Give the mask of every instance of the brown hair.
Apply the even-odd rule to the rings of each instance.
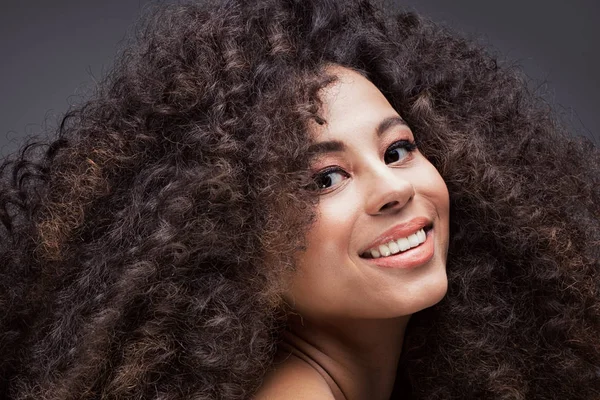
[[[530,398],[598,398],[600,394],[600,308],[599,304],[600,172],[598,152],[589,142],[567,137],[542,101],[529,91],[518,70],[501,66],[482,49],[410,13],[386,14],[368,0],[260,0],[248,2],[234,0],[212,5],[194,3],[165,6],[142,23],[137,42],[125,52],[92,99],[67,114],[52,143],[31,143],[1,166],[0,232],[0,397],[54,399],[244,399],[256,390],[273,356],[283,325],[280,296],[287,275],[294,267],[290,254],[303,248],[303,233],[310,227],[316,199],[307,188],[307,122],[318,117],[318,91],[331,81],[322,68],[332,62],[363,71],[411,126],[423,152],[438,169],[447,183],[451,199],[451,239],[448,264],[449,292],[442,302],[411,317],[393,398],[431,399]]]

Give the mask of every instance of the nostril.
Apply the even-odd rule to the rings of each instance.
[[[392,201],[383,205],[380,210],[383,211],[388,209],[393,208],[399,204],[399,202],[397,201]]]

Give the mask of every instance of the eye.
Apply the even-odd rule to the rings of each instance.
[[[384,160],[386,164],[390,164],[398,162],[406,158],[413,151],[417,148],[417,143],[406,140],[402,140],[395,142],[389,146],[384,155]]]
[[[348,173],[338,167],[329,167],[314,175],[313,179],[314,179],[316,190],[323,191],[334,187],[338,185],[342,182],[349,177]]]

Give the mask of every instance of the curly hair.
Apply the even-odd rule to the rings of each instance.
[[[544,101],[529,90],[519,69],[501,65],[482,48],[410,12],[390,13],[367,0],[231,0],[212,5],[192,2],[161,7],[141,22],[135,42],[126,50],[90,100],[66,114],[52,142],[31,142],[2,164],[0,194],[0,397],[11,399],[245,399],[256,391],[273,359],[284,325],[282,295],[287,277],[295,270],[292,254],[305,248],[304,235],[314,220],[316,197],[310,189],[308,123],[321,120],[319,90],[335,80],[323,67],[334,63],[364,72],[412,128],[424,155],[436,166],[448,186],[451,204],[447,297],[438,304],[414,315],[408,325],[392,399],[461,399],[600,398],[600,156],[591,142],[568,136]]]

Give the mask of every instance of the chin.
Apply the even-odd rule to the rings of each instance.
[[[421,309],[424,309],[430,307],[440,302],[445,296],[447,292],[448,286],[448,282],[447,277],[444,273],[443,279],[429,291],[427,299],[429,300],[427,304]]]
[[[429,284],[422,288],[422,296],[420,300],[416,302],[414,309],[413,314],[417,312],[430,307],[438,303],[443,299],[447,292],[448,287],[448,283],[447,276],[444,270],[444,274],[440,274],[439,278],[432,281]]]
[[[443,299],[447,292],[448,286],[448,281],[445,272],[438,274],[434,277],[429,277],[426,282],[421,281],[415,283],[419,286],[409,289],[409,293],[405,292],[400,294],[401,298],[398,299],[399,309],[389,311],[394,314],[389,316],[400,316],[411,315],[430,307],[438,303]]]

